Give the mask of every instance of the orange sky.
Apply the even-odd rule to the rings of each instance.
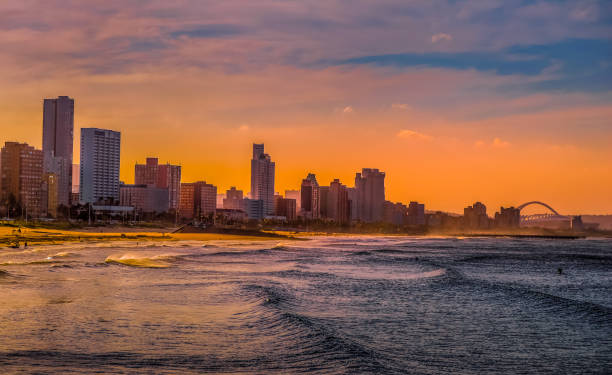
[[[234,185],[248,192],[252,142],[263,142],[276,165],[277,192],[296,188],[309,171],[316,174],[320,183],[327,184],[335,177],[352,187],[355,173],[363,167],[378,168],[386,172],[387,199],[394,201],[417,201],[426,203],[426,209],[462,212],[463,207],[479,199],[488,206],[490,215],[502,205],[517,205],[530,200],[545,201],[562,213],[612,214],[612,96],[609,88],[577,88],[549,89],[546,85],[571,71],[552,65],[535,72],[521,66],[508,73],[482,66],[442,66],[434,60],[413,66],[410,59],[437,58],[420,53],[444,53],[460,62],[466,58],[462,51],[495,51],[531,40],[529,35],[508,32],[493,43],[480,38],[487,26],[470,33],[471,24],[450,24],[412,33],[412,39],[395,33],[391,26],[371,29],[381,42],[364,35],[343,34],[359,14],[340,15],[336,9],[317,9],[345,25],[323,37],[296,22],[277,27],[248,24],[248,15],[237,11],[230,16],[205,22],[181,8],[182,14],[171,13],[165,6],[150,13],[124,8],[116,1],[88,9],[76,7],[65,24],[60,23],[63,13],[53,17],[53,9],[34,16],[17,2],[0,17],[0,40],[4,52],[0,62],[0,141],[22,141],[40,148],[42,135],[42,98],[69,95],[75,99],[75,163],[78,159],[79,128],[92,126],[122,131],[121,180],[133,182],[133,165],[151,155],[183,166],[183,181],[205,180],[218,186],[220,192]],[[402,57],[400,65],[329,62],[356,56],[417,51]],[[555,34],[574,31],[570,23],[566,30],[553,29],[540,43],[556,43],[573,35]],[[296,17],[307,13],[297,5],[277,11]],[[171,22],[157,13],[167,11],[176,18]],[[231,1],[208,11],[222,13]],[[106,6],[117,12],[102,20]],[[197,22],[218,27],[193,29]],[[53,36],[39,24],[57,31]],[[217,28],[225,23],[237,29]],[[192,11],[205,17],[199,6]],[[357,34],[365,26],[353,25]],[[491,62],[505,67],[506,61]],[[442,29],[447,36],[434,33]]]

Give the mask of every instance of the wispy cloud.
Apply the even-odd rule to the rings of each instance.
[[[452,35],[445,33],[438,33],[431,36],[431,42],[433,43],[437,43],[442,41],[446,41],[448,42],[453,40],[453,39]]]
[[[410,109],[409,105],[404,103],[393,103],[391,106],[392,109],[401,110],[403,111],[406,110]]]
[[[419,140],[428,141],[433,139],[433,137],[413,130],[407,129],[401,129],[396,135],[398,138]]]

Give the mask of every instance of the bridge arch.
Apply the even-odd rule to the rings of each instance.
[[[540,205],[548,209],[553,213],[558,216],[562,216],[564,215],[560,215],[557,211],[547,204],[539,201],[531,201],[520,205],[516,208],[520,211],[527,206],[532,205]]]

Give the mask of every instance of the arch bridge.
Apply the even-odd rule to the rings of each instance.
[[[543,202],[539,201],[531,201],[520,205],[516,208],[520,211],[524,208],[531,205],[537,205],[542,206],[548,209],[551,213],[543,214],[521,215],[521,224],[535,224],[547,222],[549,223],[556,222],[560,222],[564,221],[571,220],[571,217],[559,214],[556,210],[549,205]]]

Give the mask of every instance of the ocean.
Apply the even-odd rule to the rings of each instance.
[[[314,237],[307,241],[195,241],[75,243],[0,250],[0,374],[70,374],[97,373],[198,374],[207,373],[236,374],[612,374],[612,239],[553,240],[549,239],[348,236]]]

